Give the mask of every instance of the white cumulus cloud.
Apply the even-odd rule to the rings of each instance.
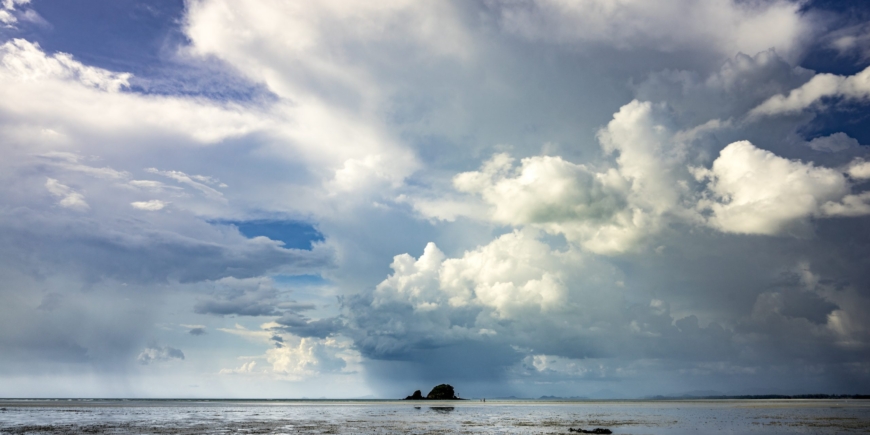
[[[221,369],[219,373],[222,374],[248,374],[253,373],[257,365],[256,361],[250,361],[243,364],[239,367],[234,369]]]
[[[65,53],[47,54],[37,44],[21,39],[15,39],[0,45],[0,79],[10,85],[0,88],[0,114],[28,117],[33,124],[42,124],[66,133],[127,134],[149,137],[156,132],[182,135],[201,143],[212,143],[228,137],[236,137],[261,128],[268,123],[268,116],[244,111],[238,105],[212,103],[200,100],[167,96],[147,97],[123,91],[129,84],[130,74],[114,72],[85,65]]]
[[[791,91],[788,95],[776,95],[767,100],[749,112],[750,117],[770,116],[774,115],[796,113],[809,107],[827,97],[840,97],[850,100],[867,100],[870,96],[870,66],[862,71],[852,76],[843,76],[826,73],[816,75],[809,81],[800,87]]]
[[[18,20],[13,13],[18,5],[28,4],[31,0],[4,0],[0,5],[0,23],[8,27],[14,28],[14,25]]]
[[[140,364],[145,365],[158,362],[166,362],[174,360],[185,360],[185,355],[181,350],[168,346],[159,346],[154,343],[150,344],[138,355],[137,360]]]
[[[43,80],[47,78],[76,81],[86,86],[109,92],[117,92],[128,86],[131,73],[116,73],[94,67],[87,66],[73,59],[71,55],[64,53],[58,53],[47,57],[38,45],[22,39],[15,39],[0,46],[0,57],[6,73],[22,81],[31,82]]]
[[[83,195],[75,191],[69,187],[52,178],[48,178],[45,184],[46,189],[54,196],[60,198],[58,204],[64,207],[80,211],[89,209],[90,208]]]
[[[849,166],[847,172],[853,179],[861,180],[870,179],[870,161],[866,161],[860,158],[853,161]]]
[[[501,26],[507,31],[527,38],[564,43],[607,43],[623,49],[647,47],[665,51],[693,48],[713,49],[728,56],[741,52],[752,54],[772,48],[784,54],[799,50],[801,40],[813,31],[807,16],[802,15],[799,3],[781,0],[766,2],[742,2],[731,0],[682,0],[657,3],[640,0],[592,0],[586,1],[544,0],[535,2],[493,1],[492,5],[499,9]]]
[[[389,129],[379,115],[388,107],[389,87],[378,80],[378,55],[360,58],[352,46],[365,44],[389,57],[389,47],[410,45],[410,53],[461,58],[471,46],[454,17],[455,13],[448,3],[421,4],[417,2],[397,0],[372,4],[331,1],[313,3],[298,1],[268,1],[256,3],[241,3],[224,0],[202,0],[190,2],[185,31],[192,41],[189,53],[194,56],[215,56],[232,65],[253,81],[265,84],[281,101],[272,109],[284,122],[269,131],[279,139],[266,147],[269,154],[292,160],[302,157],[318,166],[317,170],[333,174],[328,186],[335,191],[359,190],[379,185],[378,180],[397,184],[421,165],[416,157]]]
[[[321,340],[313,338],[300,338],[297,345],[287,345],[267,350],[266,359],[272,365],[271,372],[289,380],[297,380],[309,378],[321,374],[339,372],[347,366],[347,362],[340,353],[345,350],[344,346],[334,339]]]
[[[459,258],[448,258],[434,243],[429,243],[420,257],[416,259],[407,254],[397,255],[391,266],[394,273],[378,285],[374,293],[373,307],[384,307],[393,302],[409,303],[421,317],[421,323],[442,321],[439,316],[452,309],[465,308],[483,308],[487,315],[478,316],[476,327],[464,332],[473,335],[482,330],[490,331],[484,335],[491,335],[504,327],[496,323],[498,319],[530,319],[561,313],[578,308],[579,300],[586,291],[602,290],[615,285],[611,273],[606,267],[596,270],[600,265],[576,251],[554,251],[527,232],[516,231],[502,236],[488,244],[466,252]],[[581,275],[587,276],[584,285],[569,287],[572,278]],[[453,328],[453,332],[460,333],[462,328]]]
[[[780,157],[770,152],[756,147],[748,141],[739,141],[731,144],[724,148],[709,170],[698,170],[699,177],[710,180],[708,187],[712,197],[709,201],[702,201],[698,206],[711,210],[710,225],[724,232],[773,235],[793,233],[800,234],[805,232],[810,218],[824,215],[822,207],[826,203],[843,199],[850,191],[850,186],[844,174],[836,170]]]
[[[490,218],[496,222],[517,226],[528,225],[556,234],[560,234],[594,252],[604,254],[619,254],[640,246],[646,237],[659,231],[668,213],[679,213],[681,197],[688,187],[679,181],[688,174],[684,166],[685,152],[681,137],[690,137],[698,133],[674,133],[660,115],[657,107],[648,102],[634,101],[623,106],[606,126],[599,131],[598,138],[603,152],[615,160],[615,167],[593,167],[569,162],[557,156],[536,156],[523,159],[518,167],[514,167],[514,160],[507,154],[497,154],[478,170],[457,175],[453,181],[457,190],[478,195],[491,207]]]
[[[133,207],[141,210],[152,211],[157,211],[162,209],[168,204],[165,202],[160,200],[156,200],[142,201],[137,201],[130,203]]]

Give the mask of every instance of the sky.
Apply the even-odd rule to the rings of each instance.
[[[398,398],[448,382],[463,397],[563,397],[624,398],[688,394],[869,394],[870,385],[870,6],[862,1],[734,0],[604,0],[346,1],[224,0],[1,0],[0,13],[0,382],[3,397],[283,398]]]

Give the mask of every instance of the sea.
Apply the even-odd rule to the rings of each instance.
[[[699,400],[579,401],[469,401],[289,400],[139,400],[95,399],[0,399],[0,434],[381,434],[572,434],[579,430],[607,429],[616,434],[870,434],[870,400]]]

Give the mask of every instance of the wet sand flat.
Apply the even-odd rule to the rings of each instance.
[[[570,433],[569,428],[609,428],[615,434],[684,434],[695,433],[826,434],[870,433],[870,401],[854,400],[738,400],[557,402],[535,401],[440,402],[366,401],[228,401],[184,400],[0,400],[0,433],[7,434],[222,434],[383,434],[390,433],[435,434],[459,433],[476,434],[545,434]]]

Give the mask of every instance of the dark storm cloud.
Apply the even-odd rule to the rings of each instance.
[[[46,361],[55,364],[85,364],[94,362],[93,357],[87,348],[76,342],[75,338],[54,333],[44,330],[42,332],[47,335],[28,337],[0,337],[0,343],[4,350],[3,355],[0,359],[3,363],[19,366],[19,370],[28,371],[40,368]]]
[[[782,303],[781,314],[790,318],[803,318],[815,324],[822,325],[827,323],[829,315],[835,310],[839,308],[839,306],[826,300],[814,293],[798,289],[789,288],[781,292],[773,293],[778,297],[782,298]]]
[[[26,209],[20,208],[0,214],[0,238],[4,246],[0,252],[8,261],[24,269],[39,273],[50,268],[54,270],[65,270],[86,280],[95,282],[107,278],[125,282],[148,283],[162,283],[173,281],[184,283],[212,280],[228,277],[244,278],[261,275],[272,269],[300,273],[319,269],[332,263],[329,255],[317,252],[282,248],[275,243],[248,240],[241,238],[228,243],[196,238],[155,228],[139,220],[127,219],[107,224],[90,218],[64,215],[53,217]],[[207,224],[202,223],[203,229],[208,230]]]
[[[37,308],[38,310],[52,311],[62,306],[64,295],[57,293],[50,293],[43,296],[42,301]]]
[[[622,288],[600,289],[621,303],[597,305],[604,317],[590,319],[579,309],[576,316],[530,312],[529,316],[484,323],[489,317],[479,304],[463,305],[447,298],[460,295],[453,277],[420,278],[432,270],[431,260],[420,257],[415,265],[397,259],[396,277],[380,284],[388,289],[400,284],[398,299],[379,301],[377,295],[362,295],[345,300],[348,331],[363,355],[393,367],[401,362],[420,371],[433,367],[419,353],[440,350],[450,355],[452,346],[467,346],[463,358],[487,358],[476,350],[475,343],[501,349],[502,360],[489,362],[494,367],[513,367],[531,357],[537,363],[530,374],[566,381],[591,378],[592,369],[576,368],[589,359],[615,370],[599,377],[617,382],[628,373],[690,373],[715,383],[727,379],[741,379],[739,384],[748,385],[750,379],[763,374],[775,380],[758,387],[764,389],[791,376],[802,378],[793,388],[815,388],[827,384],[848,387],[839,379],[850,378],[863,388],[870,386],[870,378],[845,367],[866,365],[866,336],[862,312],[867,304],[867,273],[858,258],[867,257],[866,216],[840,221],[819,219],[812,222],[813,231],[799,238],[783,237],[725,236],[714,231],[686,228],[678,224],[654,237],[651,246],[661,245],[652,253],[626,256],[611,263],[623,271]],[[637,88],[641,97],[666,102],[673,128],[688,130],[713,118],[720,122],[713,135],[692,138],[698,154],[694,164],[708,164],[728,142],[748,138],[790,158],[813,159],[819,153],[801,140],[800,131],[812,117],[798,116],[755,124],[740,120],[746,112],[773,95],[788,92],[813,77],[813,72],[792,66],[771,50],[751,57],[739,54],[718,72],[706,77],[672,71],[655,74]],[[824,165],[838,167],[866,154],[866,149],[851,147],[848,152],[822,159]],[[823,373],[804,376],[805,364],[816,364]],[[458,274],[466,279],[480,272],[468,271]],[[596,274],[576,277],[578,285]]]
[[[363,355],[373,360],[371,374],[381,373],[383,382],[400,373],[416,378],[433,369],[433,354],[486,361],[508,379],[521,361],[528,361],[531,372],[523,376],[543,377],[566,385],[583,380],[596,380],[620,391],[645,390],[690,391],[693,385],[735,382],[726,392],[756,394],[792,378],[792,385],[779,391],[793,393],[831,386],[839,391],[856,391],[870,386],[870,378],[859,371],[868,357],[866,333],[861,313],[868,308],[866,290],[870,276],[863,266],[846,258],[866,258],[866,217],[843,226],[823,222],[816,237],[806,239],[751,237],[724,238],[708,230],[662,235],[659,241],[665,244],[659,253],[626,257],[632,265],[625,275],[623,289],[601,289],[623,303],[596,305],[603,315],[592,322],[581,313],[555,312],[546,317],[509,319],[484,326],[493,330],[480,334],[483,307],[465,308],[434,305],[418,311],[410,301],[376,302],[376,295],[368,294],[345,299],[346,333]],[[439,282],[414,281],[415,288],[424,289]],[[644,374],[659,373],[661,383],[641,378]],[[757,376],[766,378],[755,390],[749,387]],[[805,364],[812,364],[818,372],[808,375]],[[402,279],[415,279],[413,269]],[[458,370],[441,376],[460,376]],[[840,248],[848,243],[855,252]]]
[[[251,288],[251,284],[244,281],[229,283],[222,281],[221,286],[240,286],[236,288],[218,290],[214,295],[207,297],[201,297],[194,307],[194,311],[199,314],[209,314],[223,316],[279,316],[274,321],[280,325],[269,330],[288,333],[301,337],[308,337],[325,338],[340,331],[343,325],[339,318],[326,318],[314,320],[301,313],[317,308],[311,303],[301,303],[286,299],[286,295],[272,288]],[[245,284],[249,288],[242,288]]]
[[[207,333],[205,329],[206,328],[202,328],[198,327],[199,328],[192,328],[187,332],[191,335],[198,336],[204,335]]]
[[[308,303],[301,303],[287,299],[285,294],[271,287],[270,281],[265,284],[259,281],[233,280],[223,280],[215,283],[217,288],[211,296],[200,297],[194,308],[194,312],[201,314],[209,314],[221,316],[280,316],[288,312],[298,312],[314,309],[315,305]]]
[[[448,313],[441,313],[437,316],[416,313],[411,305],[397,302],[382,304],[377,308],[373,307],[373,299],[371,295],[362,294],[349,297],[344,300],[343,312],[349,323],[345,333],[355,340],[355,345],[364,356],[375,359],[392,360],[406,360],[415,349],[433,349],[464,341],[463,337],[451,338],[449,332],[453,324]],[[473,318],[482,310],[474,307],[470,317]]]
[[[710,361],[733,358],[737,351],[732,344],[733,332],[714,322],[701,327],[695,315],[675,319],[667,306],[644,304],[625,304],[621,310],[606,312],[607,319],[598,321],[597,326],[603,330],[592,333],[577,333],[564,329],[565,324],[583,328],[584,322],[581,318],[573,319],[569,312],[552,313],[558,320],[551,322],[545,319],[504,320],[496,333],[475,333],[475,317],[485,310],[481,307],[445,313],[445,323],[433,323],[433,318],[414,311],[410,305],[393,304],[374,307],[366,303],[367,298],[356,298],[347,302],[345,313],[352,326],[342,332],[355,338],[357,348],[367,357],[380,360],[415,361],[423,364],[431,358],[420,355],[450,351],[454,346],[465,346],[470,358],[486,360],[491,364],[502,367],[520,360],[525,352],[560,355],[570,358],[646,358],[703,361]],[[458,328],[469,328],[473,331],[458,332]]]
[[[228,315],[251,316],[268,316],[279,315],[281,312],[273,304],[273,300],[254,300],[247,298],[242,297],[238,298],[225,300],[206,300],[198,302],[194,307],[194,311],[199,314],[211,314],[223,316]]]
[[[67,363],[82,363],[105,374],[127,370],[140,354],[143,362],[163,358],[176,359],[179,354],[171,349],[141,350],[162,310],[161,303],[170,293],[183,294],[198,284],[224,279],[245,279],[273,271],[292,274],[318,272],[333,263],[330,252],[282,248],[280,243],[263,238],[249,239],[229,225],[215,225],[187,211],[178,209],[165,213],[136,209],[130,202],[142,200],[142,188],[126,184],[129,174],[103,166],[87,166],[66,155],[60,159],[28,159],[0,175],[5,181],[20,176],[14,187],[0,192],[5,204],[15,205],[0,211],[0,254],[6,286],[0,287],[0,298],[6,301],[0,309],[0,342],[7,351],[0,355],[0,364],[18,367],[19,373],[50,373]],[[46,178],[64,177],[63,185],[73,192],[81,192],[88,208],[69,208],[58,204],[58,198],[45,190]],[[251,302],[245,307],[217,297],[213,302],[203,298],[202,311],[228,313],[242,311],[263,314],[275,309]],[[184,195],[159,183],[152,183],[160,192]],[[188,334],[203,335],[206,329],[191,328]],[[183,318],[174,322],[195,323]],[[119,193],[124,199],[112,198]]]
[[[0,354],[0,365],[15,365],[21,373],[55,373],[66,363],[84,363],[92,369],[105,373],[116,373],[124,370],[134,360],[148,336],[147,332],[155,323],[154,314],[161,298],[159,291],[142,291],[142,287],[120,285],[116,283],[84,283],[74,276],[58,277],[47,269],[36,275],[33,270],[18,269],[15,263],[0,266],[0,273],[4,278],[4,285],[0,287],[0,297],[5,301],[0,308],[0,345],[5,351]]]
[[[281,325],[280,330],[293,334],[300,337],[308,337],[325,338],[342,330],[343,326],[341,319],[337,318],[326,318],[313,320],[297,312],[287,312],[282,316],[274,321]]]
[[[699,125],[712,119],[724,120],[742,117],[750,110],[771,96],[786,92],[803,84],[812,78],[813,72],[790,64],[773,49],[751,54],[739,53],[727,59],[715,71],[708,73],[700,73],[696,71],[668,69],[650,72],[647,77],[633,85],[636,98],[644,101],[663,102],[670,106],[679,123],[686,126]]]

